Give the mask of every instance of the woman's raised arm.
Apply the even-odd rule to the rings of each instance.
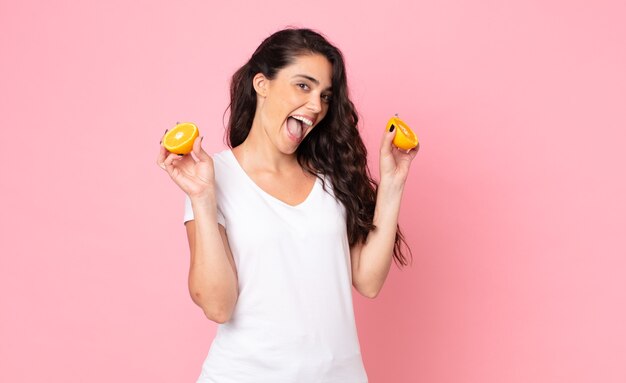
[[[190,197],[194,219],[185,223],[191,256],[188,284],[191,298],[204,312],[209,319],[219,323],[224,323],[230,319],[238,296],[238,284],[236,266],[228,242],[225,230],[217,221],[217,206],[215,196],[215,181],[213,159],[201,148],[200,139],[195,138],[192,152],[183,156],[168,152],[162,145],[156,163],[169,174],[172,180]]]

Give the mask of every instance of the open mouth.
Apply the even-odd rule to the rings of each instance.
[[[289,134],[294,141],[300,142],[304,137],[306,129],[307,129],[313,125],[313,121],[312,121],[305,117],[297,115],[293,115],[288,117],[286,125]]]

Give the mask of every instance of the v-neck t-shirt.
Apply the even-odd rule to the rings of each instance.
[[[218,223],[224,226],[237,269],[239,296],[230,320],[218,325],[217,332],[202,367],[198,383],[367,383],[368,379],[362,360],[353,309],[350,252],[346,224],[346,212],[342,203],[334,196],[330,179],[322,175],[323,181],[317,178],[311,191],[304,201],[293,207],[263,190],[250,178],[238,162],[231,149],[213,154]],[[193,219],[191,200],[186,195],[184,222]]]

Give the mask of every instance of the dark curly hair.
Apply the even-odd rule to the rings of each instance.
[[[342,53],[319,33],[309,29],[287,28],[274,33],[262,42],[245,65],[236,71],[232,78],[230,88],[230,113],[226,134],[228,138],[227,145],[232,148],[244,142],[251,129],[256,108],[256,93],[253,87],[253,77],[258,73],[262,73],[269,79],[273,79],[279,70],[291,64],[297,56],[305,54],[320,54],[326,57],[332,65],[332,97],[327,115],[301,142],[296,152],[298,162],[306,170],[324,180],[317,173],[326,174],[331,180],[335,195],[346,208],[348,238],[350,246],[366,240],[369,232],[376,229],[373,221],[378,184],[371,176],[367,163],[367,151],[357,128],[358,118],[354,105],[349,98],[345,66]],[[407,265],[407,261],[401,249],[401,243],[405,244],[412,258],[412,254],[398,225],[394,246],[393,255],[396,264]]]

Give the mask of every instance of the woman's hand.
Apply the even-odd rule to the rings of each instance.
[[[190,198],[197,197],[203,197],[214,192],[214,166],[212,158],[201,148],[201,137],[196,137],[193,144],[193,148],[191,152],[182,156],[166,150],[161,141],[160,151],[157,160],[157,165],[164,169],[174,181]]]
[[[411,163],[415,157],[419,149],[419,142],[416,148],[405,151],[396,147],[393,142],[396,132],[395,130],[391,132],[385,130],[382,140],[380,151],[380,182],[384,181],[396,185],[403,186],[406,181]]]

